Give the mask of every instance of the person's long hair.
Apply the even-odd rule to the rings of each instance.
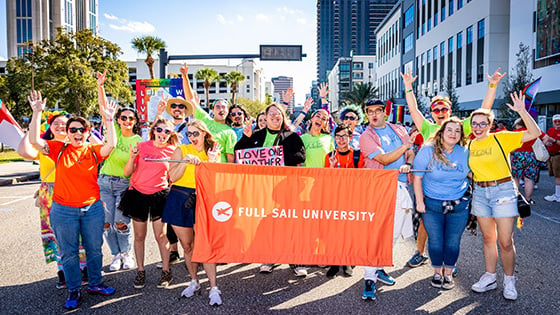
[[[319,112],[325,113],[327,115],[327,119],[326,121],[322,121],[323,126],[321,128],[320,133],[323,134],[330,134],[330,128],[329,123],[331,116],[327,110],[323,109],[319,109],[312,113],[311,118],[315,117]]]
[[[443,122],[441,126],[436,132],[429,140],[433,146],[433,154],[434,158],[443,164],[452,165],[452,164],[447,158],[444,153],[443,138],[444,131],[448,124],[453,123],[457,124],[460,128],[461,132],[461,137],[458,143],[463,147],[466,143],[466,139],[462,125],[462,121],[456,117],[450,117]]]
[[[229,108],[227,116],[225,121],[228,126],[232,126],[231,125],[233,122],[230,115],[232,113],[233,109],[237,109],[236,108],[242,111],[244,116],[243,119],[243,124],[244,124],[248,121],[250,117],[248,113],[241,105],[237,104],[234,104],[229,107]]]
[[[167,141],[167,143],[174,146],[178,144],[179,142],[178,136],[176,132],[174,130],[174,126],[172,122],[167,119],[163,118],[159,119],[157,119],[152,125],[149,132],[149,136],[150,140],[155,140],[155,128],[156,128],[158,124],[165,124],[170,131],[171,129],[171,132]]]
[[[141,135],[140,120],[137,112],[134,108],[130,107],[120,107],[117,111],[114,117],[115,120],[118,120],[123,111],[131,111],[134,115],[135,119],[135,123],[132,129],[133,133],[137,135]]]
[[[283,107],[275,103],[272,103],[266,107],[265,111],[266,115],[272,107],[274,107],[279,110],[282,116],[283,121],[282,122],[281,130],[290,130],[290,126],[288,122],[287,115]]]
[[[49,127],[41,137],[42,139],[47,140],[53,140],[54,138],[54,134],[51,129],[52,128],[52,124],[56,119],[60,117],[64,117],[69,118],[69,114],[60,113],[51,117],[48,121]]]
[[[208,127],[203,121],[199,120],[193,120],[187,124],[187,128],[190,126],[194,127],[201,131],[205,132],[204,141],[204,149],[207,154],[209,150],[213,148],[213,147],[216,143],[216,141],[213,137]]]

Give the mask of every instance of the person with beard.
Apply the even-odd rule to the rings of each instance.
[[[230,106],[228,114],[226,118],[226,124],[230,126],[236,134],[237,138],[237,142],[242,138],[244,128],[246,124],[250,123],[250,118],[246,110],[240,105],[236,104]]]
[[[434,122],[431,122],[419,111],[412,85],[418,76],[412,76],[410,71],[409,73],[400,73],[403,79],[405,90],[405,95],[411,116],[415,125],[424,139],[428,139],[434,135],[444,121],[451,117],[452,111],[451,107],[452,105],[449,97],[438,95],[432,98],[430,104],[431,114]],[[427,263],[428,257],[425,256],[425,251],[427,239],[427,233],[421,219],[418,226],[417,247],[417,252],[408,260],[407,265],[413,268],[421,265]],[[489,82],[487,92],[482,102],[481,108],[486,109],[491,109],[495,98],[497,86],[500,81],[507,73],[499,74],[500,68],[498,68],[492,76],[486,75]],[[471,134],[471,129],[470,118],[462,120],[462,124],[464,133],[467,137]],[[455,268],[453,275],[456,275],[457,271]]]
[[[193,100],[195,106],[194,111],[195,118],[203,121],[208,127],[213,136],[222,148],[221,157],[221,163],[233,163],[235,159],[234,152],[234,147],[237,141],[237,135],[226,123],[226,119],[228,115],[228,109],[229,103],[227,100],[223,99],[216,100],[211,107],[214,118],[212,118],[205,110],[200,107],[200,97],[193,92],[188,77],[188,67],[185,63],[181,70],[183,81],[183,88],[186,100]]]

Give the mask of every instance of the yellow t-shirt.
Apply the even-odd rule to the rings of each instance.
[[[39,168],[41,181],[44,182],[53,183],[55,180],[55,175],[56,171],[54,170],[55,164],[55,162],[50,158],[46,156],[41,153],[40,152],[38,156],[39,158],[39,164],[40,162]],[[48,177],[44,177],[48,175]]]
[[[189,188],[196,188],[195,181],[195,165],[187,163],[185,170],[181,178],[180,178],[172,184],[175,186],[179,186]],[[184,157],[188,154],[194,155],[200,158],[201,161],[206,162],[208,161],[208,157],[205,150],[198,152],[191,143],[187,145],[183,144],[179,146],[182,153],[182,157]]]
[[[485,140],[472,140],[469,146],[470,150],[469,165],[473,173],[474,181],[489,181],[501,179],[511,175],[510,168],[510,153],[522,145],[521,140],[525,132],[499,132],[501,133],[490,134]],[[499,141],[506,157],[507,162],[495,138]]]

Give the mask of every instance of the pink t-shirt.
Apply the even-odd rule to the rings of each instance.
[[[138,143],[138,154],[135,161],[136,167],[131,177],[131,186],[140,192],[147,195],[156,193],[169,187],[168,178],[169,162],[146,161],[145,158],[162,159],[169,159],[172,155],[175,149],[174,145],[168,145],[164,147],[156,147],[152,141],[147,141]]]

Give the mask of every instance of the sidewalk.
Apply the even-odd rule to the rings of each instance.
[[[39,165],[35,165],[30,161],[18,161],[16,162],[12,162],[0,164],[0,186],[5,186],[14,184],[20,182],[35,180],[39,178]]]

